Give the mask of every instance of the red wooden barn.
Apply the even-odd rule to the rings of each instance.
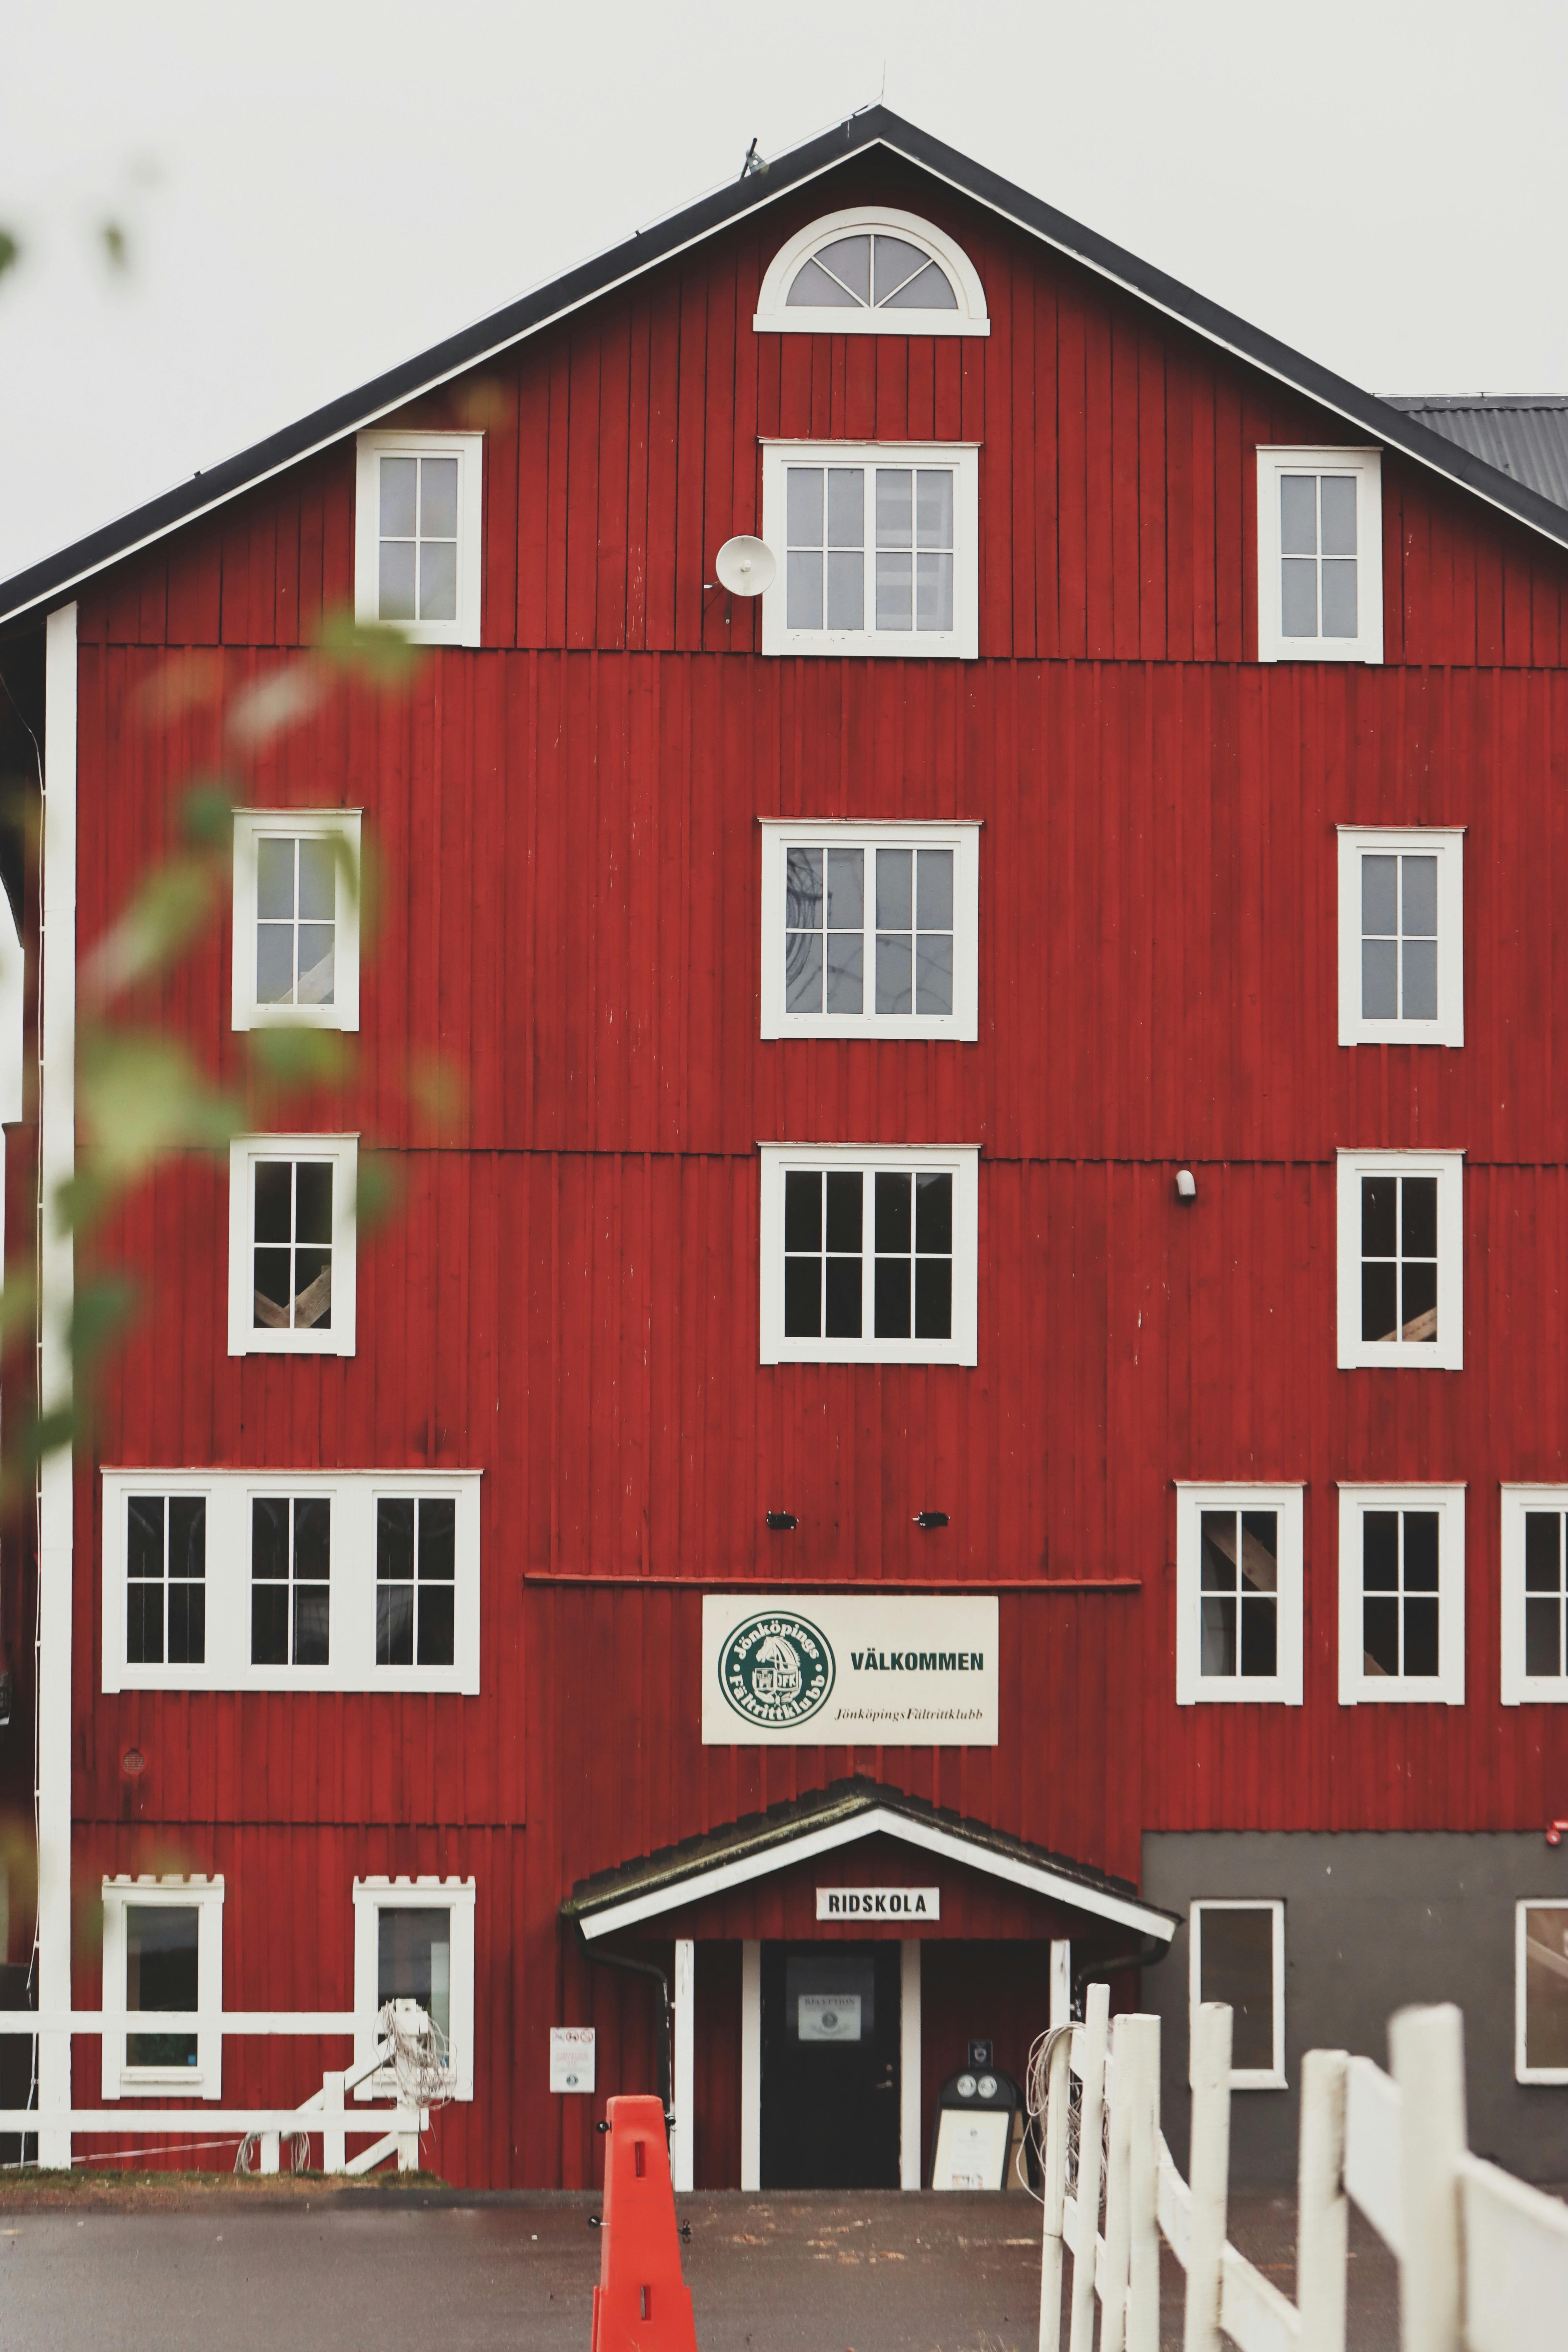
[[[58,1400],[74,1290],[106,1262],[136,1273],[143,1307],[102,1378],[89,1437],[47,1458],[4,1569],[9,2002],[39,2011],[0,2106],[51,2164],[153,2141],[180,2161],[374,2057],[380,2004],[417,2000],[446,2050],[422,2161],[468,2185],[585,2185],[606,2095],[659,2084],[672,2002],[674,2158],[683,2186],[933,2185],[943,2084],[1011,2074],[1096,1972],[1166,2018],[1167,2110],[1181,2102],[1190,2000],[1235,2002],[1237,2168],[1289,2176],[1301,2050],[1369,2046],[1403,2000],[1465,2002],[1474,2142],[1538,2177],[1568,2165],[1568,1858],[1542,1834],[1568,1797],[1568,1028],[1556,944],[1568,887],[1568,509],[1466,444],[1460,419],[1368,395],[877,108],[0,588],[10,766],[42,765],[41,848],[5,875],[26,946],[27,1093],[11,1181],[12,1266],[38,1251],[42,1401]],[[99,947],[148,874],[180,850],[194,782],[237,775],[222,915],[136,1003],[248,1105],[228,1150],[171,1149],[79,1266],[47,1200],[99,1104],[71,1042],[103,982]],[[345,614],[402,629],[422,657],[395,691],[357,676],[325,695],[304,651]],[[264,1085],[251,1032],[328,1033],[308,1093]],[[370,1153],[395,1198],[368,1214]]]

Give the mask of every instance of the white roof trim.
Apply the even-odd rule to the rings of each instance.
[[[612,1906],[580,1921],[584,1938],[592,1940],[879,1834],[884,1834],[1062,1904],[1169,1942],[1176,1922],[1134,1900],[1089,1886],[1047,1865],[1029,1864],[996,1852],[939,1825],[918,1821],[889,1808],[878,1807],[780,1841],[758,1852],[705,1868]]]

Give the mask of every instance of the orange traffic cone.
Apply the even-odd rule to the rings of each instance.
[[[691,2298],[683,2283],[663,2108],[657,2096],[640,2095],[612,2097],[607,2104],[608,2133],[605,2170],[601,2276],[594,2295],[591,2352],[698,2352]]]

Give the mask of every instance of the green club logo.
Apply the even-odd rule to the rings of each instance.
[[[833,1650],[817,1627],[792,1612],[767,1612],[747,1619],[731,1631],[721,1648],[718,1668],[720,1684],[729,1706],[744,1720],[762,1728],[783,1728],[803,1723],[817,1713],[833,1689],[836,1669]]]

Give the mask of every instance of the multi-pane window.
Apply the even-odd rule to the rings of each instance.
[[[1463,1044],[1462,938],[1462,832],[1455,828],[1408,830],[1339,828],[1340,1042],[1343,1045],[1386,1044]]]
[[[763,829],[764,950],[763,1035],[974,1036],[975,1010],[977,827],[930,824],[796,826],[772,821]]]
[[[359,620],[397,625],[416,643],[478,644],[480,576],[480,472],[483,435],[466,433],[407,433],[380,429],[358,436],[355,610]]]
[[[868,1154],[769,1146],[763,1153],[764,1215],[763,1340],[764,1360],[972,1361],[973,1346],[974,1154],[911,1150]]]
[[[1338,1156],[1339,1362],[1342,1368],[1385,1367],[1460,1369],[1463,1361],[1462,1299],[1462,1154],[1341,1151]]]
[[[882,208],[855,207],[816,221],[789,239],[770,262],[759,291],[753,324],[758,331],[901,335],[984,335],[989,332],[984,289],[970,259],[946,233],[913,215]]]
[[[1200,1485],[1181,1481],[1177,1492],[1177,1700],[1184,1705],[1218,1701],[1302,1702],[1303,1499],[1300,1486]]]
[[[1237,2088],[1280,2088],[1286,2085],[1284,2035],[1284,1903],[1225,1899],[1195,1902],[1190,1912],[1189,1995],[1191,2011],[1205,2002],[1225,2002],[1232,2011],[1231,2085]]]
[[[330,1657],[331,1504],[328,1496],[292,1496],[270,1495],[254,1496],[251,1507],[251,1661],[256,1665],[326,1666]]]
[[[1461,1487],[1341,1488],[1340,1595],[1340,1696],[1342,1704],[1398,1701],[1464,1703],[1464,1493]]]
[[[785,299],[788,306],[828,309],[958,310],[958,297],[943,268],[927,251],[902,236],[883,232],[868,232],[840,236],[822,246],[795,270]]]
[[[1568,1488],[1505,1485],[1501,1494],[1500,1589],[1501,1700],[1505,1706],[1533,1701],[1568,1704]]]
[[[1568,2084],[1568,1904],[1560,1897],[1521,1901],[1516,1907],[1516,2078],[1521,2082]]]
[[[1524,1580],[1524,1670],[1528,1678],[1560,1678],[1568,1673],[1568,1587],[1566,1583],[1563,1514],[1553,1510],[1525,1513]]]
[[[475,1880],[424,1878],[356,1880],[353,1884],[355,2065],[367,2065],[376,2053],[375,2017],[388,2000],[417,2000],[447,2040],[453,2095],[459,2099],[472,2098],[475,2069]],[[371,2075],[354,2093],[361,2099],[384,2097],[394,2085],[389,2070]]]
[[[337,846],[332,840],[317,836],[263,835],[257,844],[256,994],[258,1005],[331,1004],[335,988],[335,939]]]
[[[381,1496],[377,1503],[376,1546],[376,1657],[380,1665],[451,1665],[455,1654],[456,1501],[450,1497]]]
[[[131,1664],[202,1664],[205,1654],[205,1496],[135,1494],[126,1500],[126,1659]]]
[[[360,812],[346,810],[295,814],[237,811],[235,819],[233,1020],[236,1029],[279,1025],[356,1029],[359,1022],[358,926]]]
[[[1258,448],[1259,659],[1350,659],[1382,661],[1381,463],[1376,451]]]
[[[122,1875],[101,1881],[104,2030],[100,2039],[101,2096],[113,2102],[148,2093],[216,2100],[222,2096],[222,1934],[224,1884],[222,1877]]]
[[[355,1327],[354,1196],[358,1150],[354,1138],[318,1136],[241,1138],[231,1146],[229,1352],[353,1353]]]
[[[782,551],[781,573],[763,599],[763,651],[967,655],[976,650],[975,474],[972,452],[947,445],[893,447],[771,444],[764,463],[764,536]]]

